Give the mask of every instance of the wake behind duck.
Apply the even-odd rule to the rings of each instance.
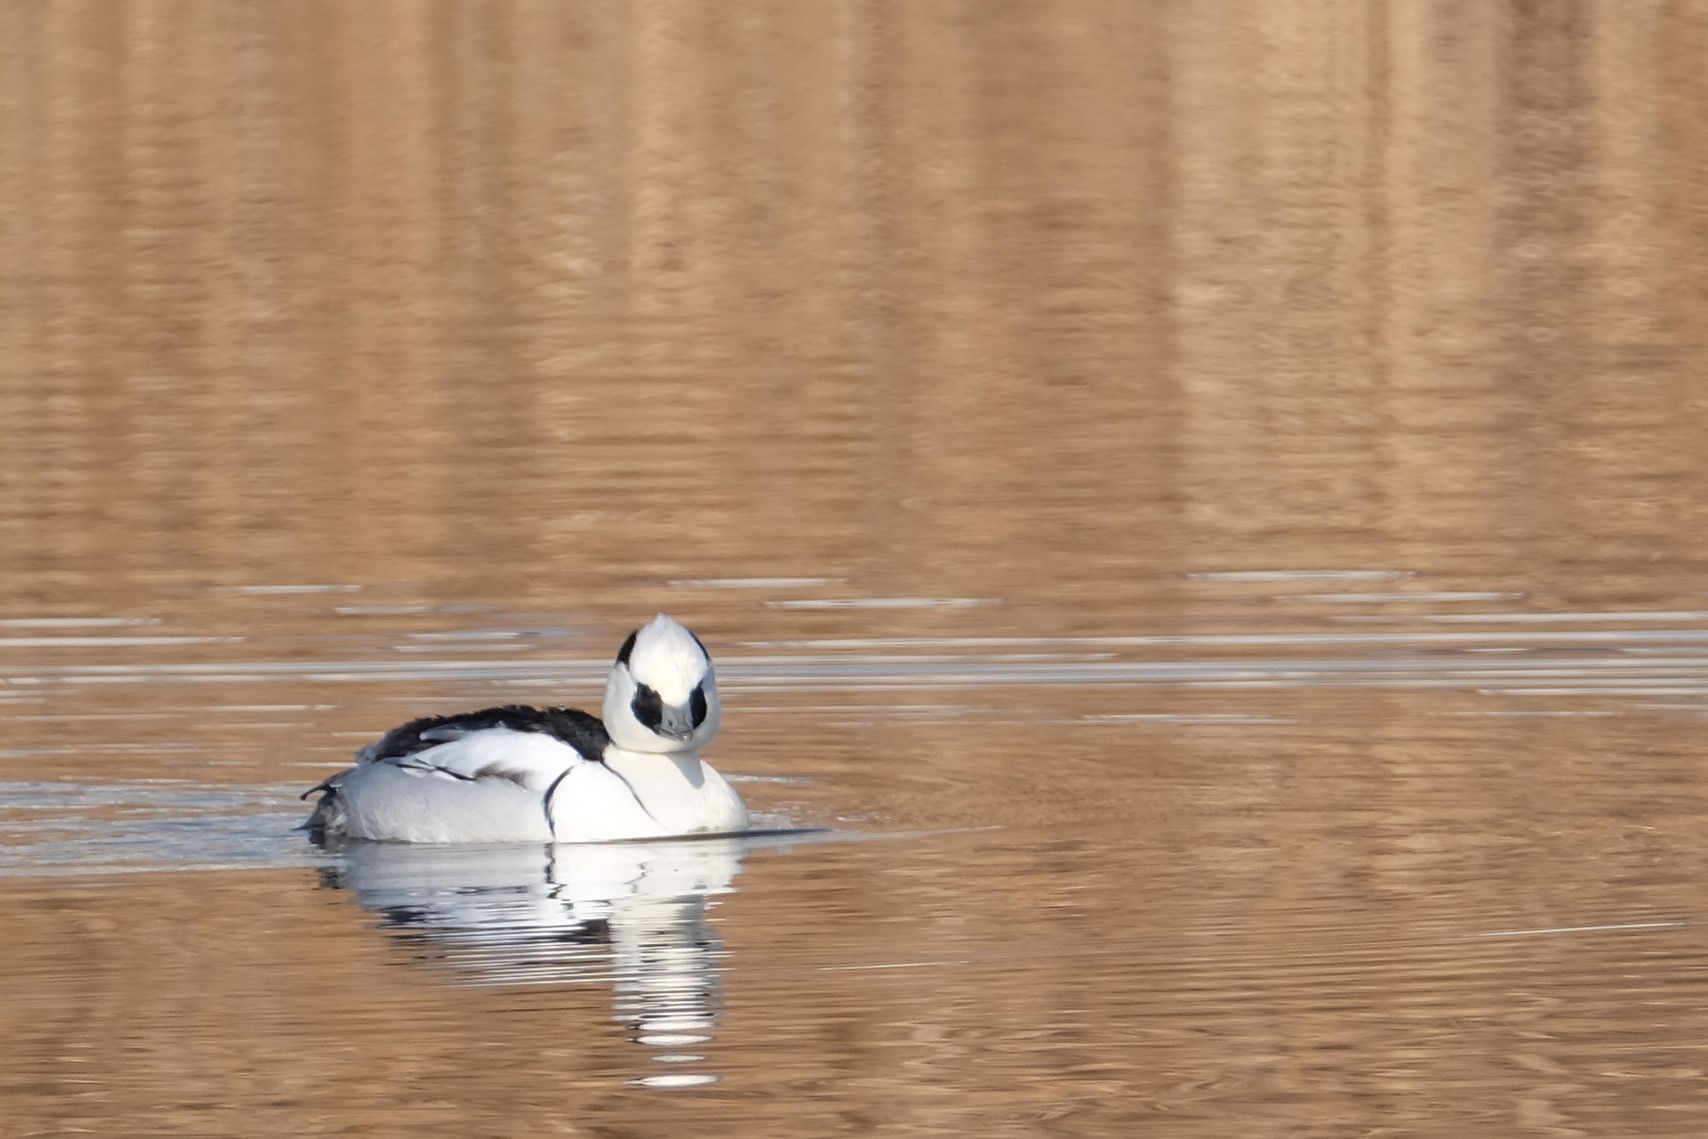
[[[694,633],[662,613],[626,639],[609,673],[601,719],[579,709],[500,706],[465,714],[414,719],[358,752],[356,766],[334,775],[304,795],[322,793],[305,829],[324,837],[436,843],[589,842],[735,832],[748,827],[748,812],[733,788],[699,753],[718,731],[721,713],[711,658]]]

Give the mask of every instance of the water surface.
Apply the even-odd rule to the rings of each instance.
[[[1700,761],[1708,666],[1700,64],[1708,27],[1688,5],[1221,3],[123,5],[68,1],[0,9],[0,829],[0,1118],[8,1135],[490,1135],[1679,1136],[1703,1133],[1708,1028],[1707,784]],[[716,655],[728,709],[714,753],[772,834],[712,842],[451,851],[310,844],[296,797],[383,730],[417,714],[517,701],[593,704],[621,637],[659,609],[691,623]]]

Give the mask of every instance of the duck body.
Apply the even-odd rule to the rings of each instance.
[[[699,753],[718,728],[718,700],[709,655],[690,631],[662,614],[630,636],[608,678],[603,720],[579,709],[511,705],[410,721],[357,753],[357,764],[310,790],[322,794],[305,828],[325,837],[437,843],[590,842],[736,832],[748,827],[747,811],[735,789]]]

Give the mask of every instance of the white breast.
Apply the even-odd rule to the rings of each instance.
[[[589,764],[572,770],[554,796],[553,811],[559,841],[601,841],[699,833],[731,833],[747,828],[748,815],[738,795],[715,769],[694,754],[665,755],[629,752],[614,747],[607,750],[604,764]]]

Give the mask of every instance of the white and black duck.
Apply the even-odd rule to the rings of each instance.
[[[627,638],[609,672],[601,719],[579,709],[502,706],[459,715],[420,718],[398,727],[357,754],[357,764],[316,786],[321,797],[305,827],[324,837],[435,843],[589,842],[737,832],[748,827],[748,812],[732,787],[699,753],[719,730],[720,708],[712,662],[702,643],[686,628],[662,613]]]

